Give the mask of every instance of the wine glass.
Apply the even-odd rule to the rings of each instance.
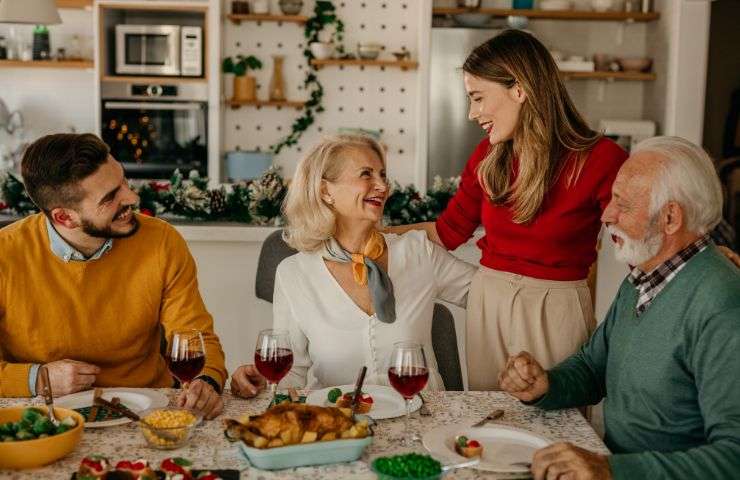
[[[255,365],[260,374],[266,378],[270,389],[272,399],[270,404],[274,404],[276,399],[277,385],[291,369],[293,364],[293,354],[289,334],[286,330],[267,329],[260,332],[258,337],[254,356],[255,360]]]
[[[165,359],[170,372],[180,383],[184,391],[187,390],[189,383],[199,375],[204,367],[206,358],[204,342],[202,334],[199,330],[192,329],[174,330],[170,338]]]
[[[423,347],[419,344],[408,342],[399,342],[394,344],[394,348],[391,357],[388,375],[391,386],[404,398],[406,407],[405,428],[405,437],[401,444],[406,447],[413,446],[419,439],[418,435],[410,432],[410,417],[411,403],[415,395],[424,389],[428,381],[429,373]]]

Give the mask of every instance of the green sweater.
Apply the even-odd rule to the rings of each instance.
[[[657,296],[645,312],[637,318],[635,311],[637,298],[635,287],[625,279],[604,321],[581,350],[549,371],[550,389],[535,405],[546,409],[557,409],[598,403],[604,396],[605,442],[614,454],[608,457],[614,479],[740,479],[740,272],[711,245],[691,259]]]

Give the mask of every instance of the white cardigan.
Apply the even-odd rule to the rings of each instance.
[[[280,385],[314,389],[354,383],[362,365],[368,366],[366,384],[388,384],[387,370],[394,343],[401,341],[412,341],[423,344],[430,373],[428,389],[439,390],[444,388],[432,347],[432,318],[435,299],[441,299],[464,307],[471,279],[477,267],[456,258],[429,240],[423,231],[411,231],[402,235],[384,234],[388,250],[389,275],[393,283],[396,305],[397,320],[392,324],[386,324],[359,308],[330,273],[320,253],[299,253],[281,261],[276,273],[273,310],[274,328],[289,330],[294,356],[293,368]]]

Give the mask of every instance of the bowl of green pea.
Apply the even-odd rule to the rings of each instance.
[[[46,407],[10,407],[0,409],[0,469],[20,469],[37,467],[51,463],[65,456],[74,450],[82,435],[84,420],[80,414],[72,410],[56,407],[54,411],[61,424],[55,427],[47,417]]]
[[[376,474],[378,479],[383,480],[433,480],[441,478],[446,473],[442,468],[441,463],[428,455],[424,455],[416,453],[408,453],[399,455],[375,458],[371,464],[371,470]]]

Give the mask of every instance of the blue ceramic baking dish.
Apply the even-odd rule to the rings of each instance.
[[[323,441],[279,447],[259,449],[247,446],[244,442],[239,442],[240,451],[255,468],[266,470],[274,470],[305,466],[350,462],[358,460],[366,447],[372,443],[373,437],[368,436],[360,439],[343,439],[328,441]]]

